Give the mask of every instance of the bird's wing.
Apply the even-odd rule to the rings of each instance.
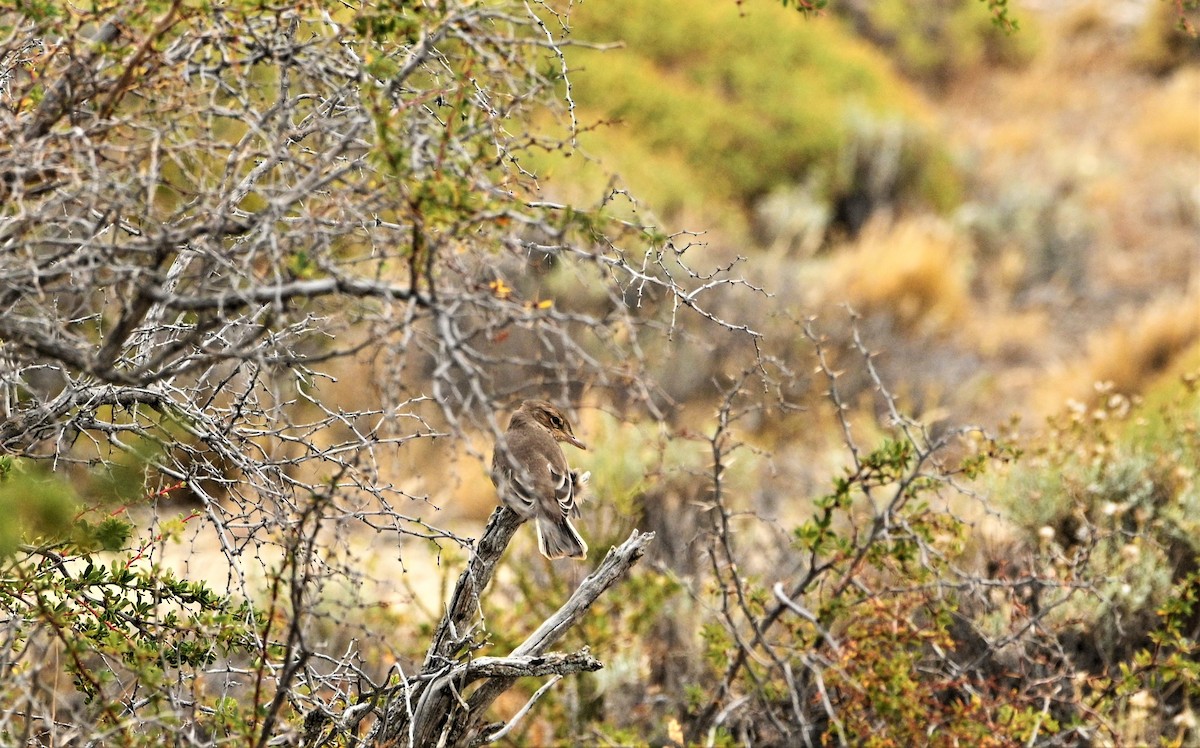
[[[575,501],[589,476],[570,469],[560,448],[552,439],[532,441],[528,434],[510,432],[506,435],[505,450],[494,453],[492,479],[501,495],[514,510],[526,517],[534,516],[539,506],[546,512],[553,513],[556,509],[564,517],[580,514]],[[526,455],[525,460],[518,460],[514,454]]]
[[[552,462],[548,462],[548,467],[553,487],[553,494],[563,517],[567,517],[576,511],[574,495],[576,486],[576,476],[571,470],[559,471]]]
[[[526,517],[532,516],[537,502],[537,493],[533,486],[537,484],[535,479],[524,471],[516,471],[510,463],[493,465],[492,478],[502,498],[516,511]]]

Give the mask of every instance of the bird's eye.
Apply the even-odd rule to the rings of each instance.
[[[563,428],[564,422],[560,417],[552,415],[551,420],[552,424],[557,428]]]

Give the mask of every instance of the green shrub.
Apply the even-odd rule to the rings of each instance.
[[[1057,596],[1057,610],[1046,620],[1057,639],[1070,649],[1082,683],[1081,699],[1096,711],[1103,733],[1130,744],[1183,740],[1190,734],[1194,705],[1200,697],[1200,674],[1194,666],[1196,646],[1191,634],[1200,622],[1200,612],[1193,606],[1200,555],[1200,396],[1195,374],[1174,374],[1143,399],[1129,398],[1101,385],[1094,405],[1074,404],[1049,422],[1047,433],[1031,442],[1031,453],[999,489],[1000,498],[1024,535],[1021,542],[1038,549],[1034,560],[1076,593]]]
[[[984,3],[977,0],[940,0],[933,2],[914,0],[883,0],[862,5],[860,10],[849,4],[834,7],[834,11],[850,16],[864,36],[876,42],[907,74],[930,83],[944,84],[956,77],[986,64],[1017,66],[1027,63],[1037,50],[1038,34],[1025,13],[1019,19],[1008,13],[997,14],[994,7],[1003,3]],[[1019,24],[1019,33],[1009,27],[1014,20]]]
[[[930,202],[939,207],[956,201],[957,177],[922,133],[923,105],[894,75],[887,60],[828,19],[807,20],[783,8],[763,5],[741,16],[737,4],[637,3],[626,0],[602,7],[578,6],[574,14],[575,35],[590,43],[623,42],[622,48],[604,51],[582,48],[571,51],[570,62],[576,69],[572,91],[586,122],[619,119],[620,136],[584,137],[604,161],[612,163],[640,195],[643,183],[652,208],[713,204],[731,200],[745,209],[774,188],[807,181],[812,174],[819,175],[827,200],[844,190],[838,164],[856,138],[847,123],[853,113],[861,119],[903,120],[910,135],[904,140],[904,168],[897,186],[899,196]],[[689,179],[668,181],[640,166],[646,153],[685,169]]]

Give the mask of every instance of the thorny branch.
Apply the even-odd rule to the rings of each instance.
[[[525,152],[569,146],[582,128],[567,79],[566,18],[542,2],[405,4],[394,8],[326,3],[291,6],[157,4],[145,1],[58,12],[0,11],[0,452],[83,475],[136,475],[149,497],[164,483],[187,485],[161,506],[134,507],[148,523],[179,499],[198,507],[186,541],[220,557],[204,571],[240,600],[274,599],[280,621],[251,623],[263,636],[253,682],[259,743],[284,730],[285,709],[332,716],[361,691],[379,691],[378,674],[353,646],[339,654],[316,651],[311,634],[333,607],[351,609],[396,581],[375,562],[432,563],[444,543],[469,548],[471,542],[434,515],[452,482],[479,472],[480,444],[500,432],[495,414],[525,395],[576,401],[585,392],[661,415],[669,399],[651,373],[658,338],[709,328],[754,337],[749,328],[722,315],[719,294],[742,283],[725,267],[697,270],[654,228],[545,199]],[[406,679],[413,692],[429,689],[425,674],[456,665],[479,631],[473,602],[494,569],[477,566],[490,541],[502,550],[508,539],[489,533],[482,539],[454,608],[431,642],[422,672]],[[565,139],[538,135],[530,125],[545,112],[565,116]],[[97,683],[100,691],[133,714],[155,701]],[[190,700],[183,680],[162,686],[171,704]],[[233,677],[215,667],[199,681],[225,683]]]

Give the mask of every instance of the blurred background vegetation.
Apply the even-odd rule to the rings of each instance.
[[[1023,456],[983,481],[993,509],[970,522],[956,557],[1000,580],[1039,570],[1089,590],[1045,604],[1067,658],[1096,681],[1077,695],[1105,712],[1080,721],[1108,726],[1093,732],[1077,728],[1080,715],[1039,731],[1020,719],[1021,700],[975,703],[981,711],[943,723],[945,742],[905,729],[881,692],[870,697],[853,745],[980,744],[1197,744],[1195,669],[1147,654],[1181,650],[1191,663],[1200,619],[1190,605],[1196,562],[1200,397],[1200,45],[1174,3],[1034,2],[1009,4],[1020,29],[1006,32],[982,2],[834,2],[816,18],[765,3],[588,3],[572,15],[581,48],[572,50],[574,114],[585,128],[575,152],[548,151],[533,163],[545,190],[571,202],[613,183],[631,196],[610,207],[633,220],[701,232],[696,240],[717,263],[744,258],[743,272],[773,295],[736,309],[796,372],[812,368],[797,320],[812,315],[829,340],[847,341],[858,328],[902,407],[934,428],[975,421],[1002,432]],[[694,596],[696,563],[672,538],[706,525],[687,511],[704,458],[667,455],[648,434],[612,436],[613,424],[587,414],[582,429],[609,447],[583,460],[595,473],[600,506],[589,508],[592,533],[617,527],[596,546],[617,540],[631,512],[645,528],[664,515],[659,563],[673,574],[642,576],[636,600],[597,617],[580,641],[622,640],[633,650],[584,682],[526,739],[535,744],[573,733],[552,725],[626,724],[598,742],[672,744],[681,689],[696,699],[722,668],[719,654],[705,668],[696,638],[713,614]],[[839,424],[820,404],[823,388],[801,376],[793,381],[809,417],[746,420],[747,439],[771,455],[739,457],[736,478],[745,509],[788,525],[811,510],[795,494],[817,494],[845,458]],[[681,403],[677,423],[692,424],[721,368],[720,342],[713,357],[692,356],[667,386]],[[849,358],[835,362],[854,423],[872,433],[882,413],[871,382]],[[961,606],[1000,631],[1013,623],[1011,606],[1038,606],[1035,595]],[[900,691],[918,705],[921,729],[932,724],[938,687],[928,681]],[[1006,656],[1041,662],[1038,646],[1024,641]],[[900,661],[892,651],[864,655],[861,668]]]

